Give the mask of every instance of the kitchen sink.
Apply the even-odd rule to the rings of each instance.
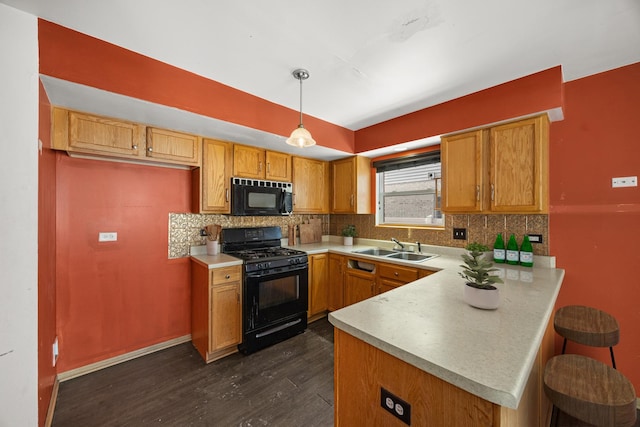
[[[408,252],[397,252],[399,253],[394,253],[387,256],[387,258],[404,260],[408,261],[419,262],[438,256],[433,254],[420,254]]]
[[[352,251],[355,253],[366,255],[381,256],[385,256],[398,253],[395,251],[378,248],[371,248],[373,249],[368,249]]]

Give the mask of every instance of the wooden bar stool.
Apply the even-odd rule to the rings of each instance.
[[[544,374],[544,391],[555,407],[579,420],[598,426],[624,427],[633,426],[636,421],[636,395],[633,386],[629,380],[618,371],[601,362],[581,355],[568,354],[553,357],[546,364]]]
[[[562,350],[563,355],[566,349],[567,339],[584,345],[598,347],[609,347],[613,368],[616,369],[613,347],[619,342],[620,336],[620,330],[617,320],[609,314],[603,311],[590,307],[575,305],[563,307],[557,310],[554,319],[554,328],[557,333],[564,338]]]

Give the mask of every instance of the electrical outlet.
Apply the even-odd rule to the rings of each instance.
[[[629,176],[627,177],[620,177],[612,178],[612,188],[625,187],[637,187],[637,176]]]
[[[99,242],[104,242],[117,241],[117,232],[100,232],[99,235]]]
[[[529,241],[532,243],[536,243],[540,244],[543,243],[543,238],[541,234],[528,234]]]
[[[466,232],[466,228],[453,228],[453,239],[458,240],[465,240],[467,239]]]
[[[411,405],[407,402],[396,396],[387,390],[381,387],[381,400],[380,405],[388,412],[392,414],[406,424],[411,426]]]
[[[57,363],[59,352],[58,341],[58,337],[56,336],[52,345],[52,363],[53,367],[55,367]]]

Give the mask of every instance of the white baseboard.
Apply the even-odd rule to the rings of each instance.
[[[88,374],[109,367],[143,356],[190,341],[191,341],[191,334],[180,337],[131,352],[91,364],[57,374],[57,379],[62,382]]]

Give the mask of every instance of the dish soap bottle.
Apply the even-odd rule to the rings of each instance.
[[[531,267],[533,266],[533,253],[532,246],[529,239],[527,234],[525,234],[523,240],[522,244],[520,248],[520,263],[522,266]]]
[[[494,244],[493,254],[494,262],[497,263],[504,263],[505,261],[506,254],[505,253],[505,247],[503,239],[501,233],[498,233],[496,240]]]
[[[514,234],[511,234],[509,240],[507,244],[506,259],[507,264],[516,265],[519,263],[519,257],[518,246]]]

